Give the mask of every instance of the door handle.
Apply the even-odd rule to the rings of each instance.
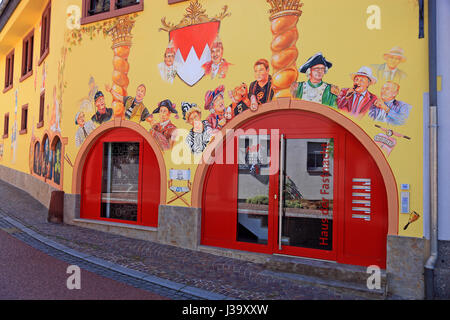
[[[282,238],[282,220],[283,214],[284,182],[285,160],[285,141],[283,133],[281,136],[280,155],[280,160],[279,181],[279,197],[280,195],[279,204],[279,210],[278,214],[279,218],[279,235],[278,242],[279,250],[283,249],[282,248],[281,242]]]

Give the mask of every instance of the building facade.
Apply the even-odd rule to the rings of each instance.
[[[5,84],[0,99],[3,134],[0,138],[0,178],[25,190],[49,207],[52,191],[64,191],[64,222],[172,245],[248,259],[280,255],[318,259],[359,266],[376,265],[387,271],[390,290],[400,296],[418,298],[424,297],[423,265],[429,254],[428,244],[427,153],[426,131],[429,73],[427,1],[399,0],[288,1],[240,0],[219,1],[113,0],[3,1],[0,19],[0,74],[5,73]],[[445,241],[446,228],[440,229]]]

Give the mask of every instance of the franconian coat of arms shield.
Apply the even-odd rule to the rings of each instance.
[[[213,43],[218,37],[221,20],[230,15],[227,11],[228,7],[224,6],[223,11],[218,15],[212,18],[208,17],[198,0],[195,0],[190,3],[183,18],[179,24],[175,25],[167,22],[165,16],[162,20],[163,27],[159,29],[169,33],[169,41],[175,49],[175,63],[177,67],[176,73],[187,85],[192,86],[202,79],[205,74],[204,65],[211,61],[211,48]]]

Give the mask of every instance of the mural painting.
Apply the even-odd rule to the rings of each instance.
[[[197,0],[191,1],[184,17],[178,25],[167,22],[165,17],[161,19],[163,27],[159,30],[169,32],[169,38],[172,50],[176,52],[174,60],[178,77],[189,86],[193,86],[201,80],[206,75],[212,78],[225,78],[231,64],[223,58],[224,47],[219,35],[220,26],[223,19],[231,15],[228,11],[228,7],[224,6],[222,12],[217,16],[210,18]]]
[[[177,127],[172,123],[170,119],[173,113],[177,119],[178,117],[178,113],[176,109],[176,105],[171,102],[171,101],[167,99],[160,102],[157,108],[152,112],[159,115],[159,123],[152,117],[150,117],[152,126],[150,133],[155,139],[162,150],[168,150],[172,148],[176,140],[177,136]]]
[[[372,64],[371,66],[375,73],[378,79],[387,81],[389,80],[398,83],[407,77],[406,73],[398,68],[398,66],[406,61],[406,57],[404,55],[404,50],[399,46],[393,48],[383,55],[383,57],[386,62],[381,64]]]
[[[313,102],[329,107],[361,125],[388,158],[397,144],[412,139],[404,134],[402,128],[408,121],[413,108],[399,93],[408,79],[402,67],[406,60],[403,49],[397,45],[382,55],[384,63],[374,64],[370,61],[364,61],[348,69],[339,69],[341,63],[316,43],[304,43],[305,52],[300,52],[298,47],[299,33],[298,25],[302,14],[303,3],[299,0],[288,1],[278,0],[266,1],[270,5],[268,30],[258,30],[268,34],[270,40],[268,53],[254,56],[253,65],[241,66],[227,49],[233,46],[225,35],[233,29],[226,21],[231,15],[226,5],[217,16],[209,16],[199,0],[192,0],[185,7],[185,14],[179,24],[167,22],[166,17],[161,18],[162,27],[158,30],[167,32],[168,36],[161,45],[163,54],[147,64],[154,66],[148,69],[151,74],[148,79],[130,76],[130,70],[136,67],[136,55],[133,33],[139,18],[137,14],[128,15],[68,31],[66,38],[66,46],[62,49],[58,92],[54,92],[51,131],[58,132],[60,120],[62,116],[59,96],[64,90],[64,63],[66,54],[72,52],[71,47],[79,45],[86,38],[93,40],[100,35],[112,41],[112,64],[110,70],[112,76],[101,92],[97,80],[102,76],[94,70],[89,70],[86,80],[88,92],[77,101],[77,107],[73,112],[71,123],[75,122],[73,142],[76,148],[80,148],[88,136],[98,127],[117,118],[128,120],[140,124],[156,142],[162,152],[170,151],[179,140],[193,155],[201,155],[217,134],[235,117],[239,117],[244,113],[257,111],[260,105],[281,97],[286,97]],[[178,88],[183,85],[193,92],[192,96],[181,96],[174,90],[173,96],[169,94],[160,95],[152,89],[152,77],[163,80],[163,86]],[[42,157],[42,171],[46,170],[46,159],[52,155],[54,164],[62,158],[57,149],[48,151],[51,155],[46,155],[45,142],[40,142],[41,154],[35,152],[35,159]],[[238,71],[251,69],[254,74],[242,74],[235,80],[233,72]],[[374,133],[373,126],[362,126],[368,118],[380,132]],[[66,154],[63,158],[71,165],[70,157]],[[53,169],[54,178],[58,177],[58,169]],[[35,174],[41,170],[37,160]],[[344,81],[335,81],[337,75]],[[178,121],[180,112],[183,121]]]
[[[339,93],[339,88],[335,86],[322,81],[324,76],[332,66],[332,63],[326,60],[324,56],[319,52],[313,56],[304,64],[299,68],[299,72],[306,74],[308,81],[294,82],[291,86],[291,93],[293,97],[330,106],[336,108],[337,106],[336,100]]]

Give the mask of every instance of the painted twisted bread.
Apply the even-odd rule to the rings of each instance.
[[[275,92],[275,98],[280,97],[287,97],[291,96],[289,89],[292,83],[296,81],[298,76],[298,72],[296,66],[296,62],[298,55],[298,50],[296,47],[296,43],[298,39],[298,34],[297,25],[299,18],[297,15],[284,15],[272,19],[271,32],[272,30],[273,39],[271,44],[272,56],[271,63],[274,71],[272,84]]]
[[[130,52],[130,46],[120,46],[115,48],[114,47],[113,68],[114,68],[112,78],[113,84],[111,89],[115,91],[118,95],[123,97],[127,95],[127,88],[129,84],[128,74],[129,68],[129,64],[127,60]],[[113,95],[112,109],[113,107],[115,117],[124,117],[124,108],[123,101],[119,99]]]

